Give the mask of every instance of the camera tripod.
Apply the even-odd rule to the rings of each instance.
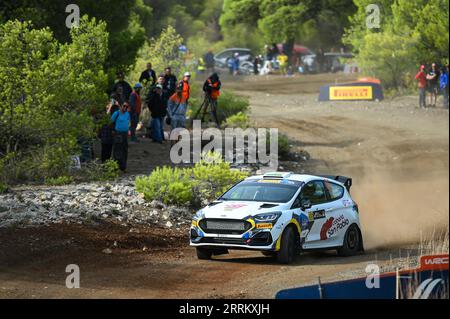
[[[204,122],[205,117],[208,112],[208,108],[210,108],[210,113],[218,128],[220,128],[219,119],[218,121],[217,112],[217,101],[212,99],[210,95],[209,94],[205,94],[204,99],[201,105],[195,114],[193,118],[193,120],[197,119],[201,112],[202,116],[201,117],[201,122]]]

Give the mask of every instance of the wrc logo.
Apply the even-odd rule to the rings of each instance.
[[[430,295],[434,289],[437,285],[444,282],[444,280],[440,278],[438,279],[427,279],[425,280],[420,284],[412,298],[415,299],[428,299]]]

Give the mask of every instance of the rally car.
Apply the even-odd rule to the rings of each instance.
[[[264,255],[275,256],[280,263],[290,263],[296,254],[303,250],[324,249],[336,249],[339,255],[350,256],[363,251],[363,241],[357,204],[352,200],[349,192],[352,182],[351,178],[340,176],[319,176],[295,174],[291,172],[275,172],[249,177],[233,186],[216,200],[197,212],[192,221],[190,232],[190,245],[196,247],[198,259],[209,259],[214,255],[228,253],[228,249],[248,249],[262,251]]]

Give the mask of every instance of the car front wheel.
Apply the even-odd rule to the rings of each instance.
[[[281,244],[280,249],[277,254],[277,259],[279,263],[287,264],[291,263],[294,259],[296,251],[296,238],[294,230],[292,227],[288,227],[283,233],[281,239]]]
[[[212,250],[200,247],[197,247],[196,250],[198,259],[204,260],[208,260],[211,259],[212,254],[213,254]]]

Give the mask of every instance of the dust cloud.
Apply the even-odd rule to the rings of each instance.
[[[366,249],[383,248],[412,243],[419,243],[422,239],[448,230],[449,224],[449,182],[448,175],[432,176],[422,179],[410,178],[406,180],[396,178],[380,171],[366,174],[363,180],[358,181],[358,185],[352,188],[352,197],[358,202]]]

